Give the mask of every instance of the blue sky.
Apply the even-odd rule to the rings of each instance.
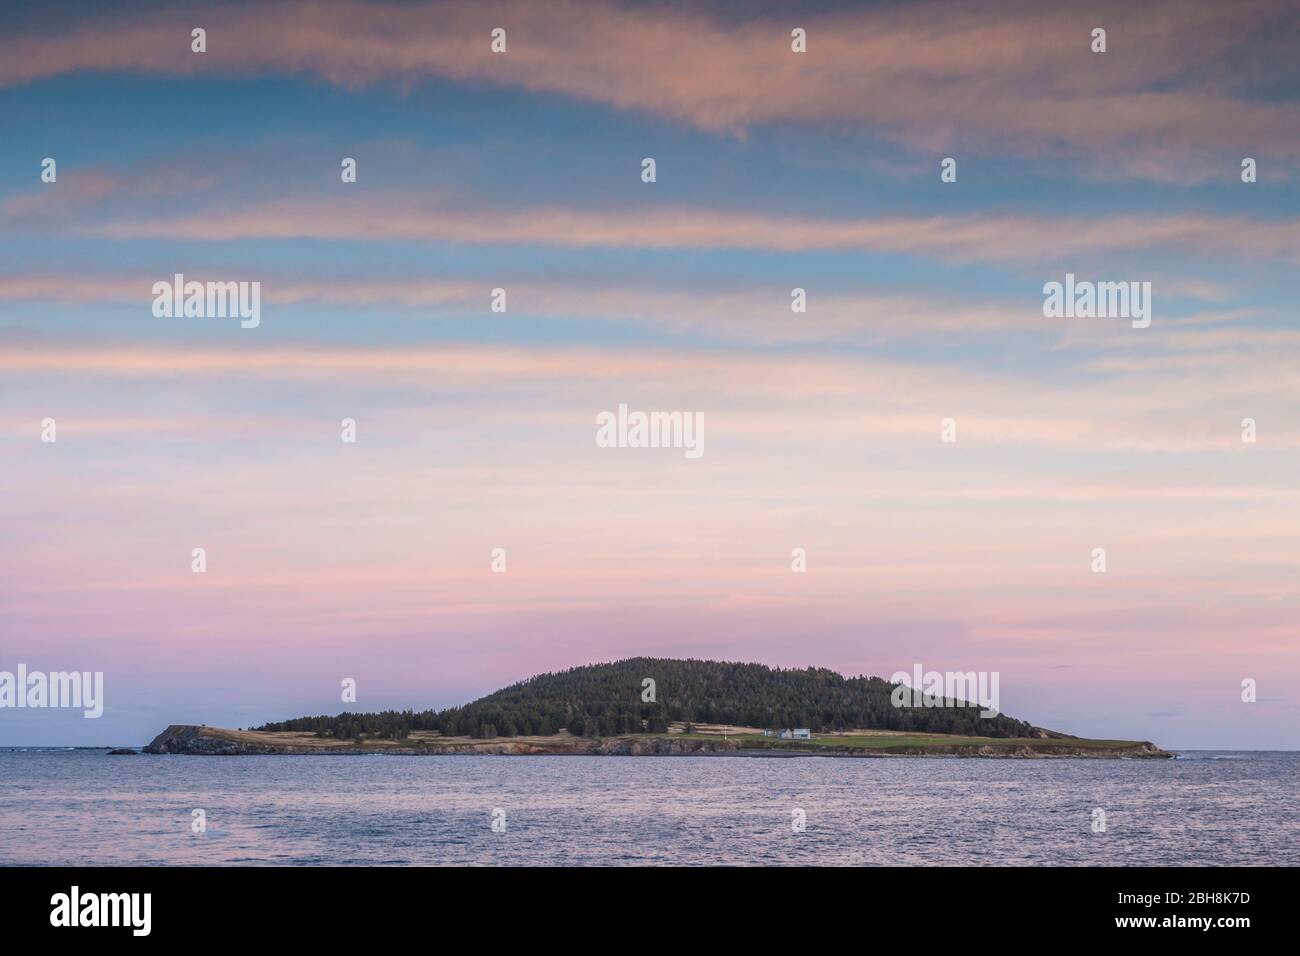
[[[1170,747],[1294,747],[1300,662],[1296,283],[1300,211],[1295,10],[1279,4],[1103,4],[1047,10],[1036,4],[679,4],[353,3],[140,6],[128,19],[87,4],[49,4],[38,18],[6,10],[0,67],[0,430],[6,498],[0,506],[0,665],[105,671],[108,711],[94,724],[59,713],[0,713],[0,743],[139,743],[171,721],[240,725],[338,708],[338,681],[358,678],[365,709],[453,705],[537,671],[638,654],[717,657],[882,674],[912,667],[1000,670],[1006,712],[1078,734],[1148,738]],[[710,448],[701,460],[593,447],[593,416],[618,404],[704,413]],[[1043,317],[1043,285],[1068,273],[1101,281],[1151,281],[1154,322]],[[201,281],[260,281],[263,322],[152,316],[150,286],[179,272]],[[507,575],[492,575],[486,555],[500,545],[516,556]],[[338,442],[343,417],[360,423],[355,448]],[[791,548],[808,549],[810,572],[790,574]],[[189,571],[195,546],[212,555],[204,577]],[[504,55],[487,49],[493,26],[509,31]],[[208,53],[190,52],[190,29],[208,30]],[[1096,546],[1112,558],[1105,576],[1088,570]],[[340,181],[341,158],[358,160],[358,182]],[[938,441],[944,417],[958,422],[955,446]],[[790,312],[792,288],[807,290],[808,313]],[[1245,678],[1259,681],[1259,703],[1239,700]],[[808,30],[807,53],[789,49],[794,26]],[[1088,50],[1096,25],[1107,28],[1107,52]],[[58,443],[39,440],[45,417],[58,420]],[[942,158],[957,159],[957,182],[940,182]],[[1242,157],[1257,160],[1258,182],[1241,182]],[[504,315],[487,307],[495,287],[510,295]],[[43,158],[57,159],[57,182],[40,181]],[[1245,417],[1259,422],[1257,442],[1240,440]],[[645,156],[657,160],[657,182],[640,179]]]

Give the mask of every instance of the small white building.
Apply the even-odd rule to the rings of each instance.
[[[802,728],[797,729],[785,729],[778,732],[776,731],[764,730],[764,736],[776,736],[782,739],[811,740],[811,734],[810,729]]]

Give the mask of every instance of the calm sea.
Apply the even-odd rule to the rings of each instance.
[[[1195,752],[1173,761],[1107,760],[864,759],[727,757],[277,756],[264,757],[108,756],[101,751],[0,751],[0,864],[565,864],[912,865],[939,864],[1300,864],[1300,753]],[[206,833],[192,832],[193,809],[205,811]],[[1094,809],[1104,809],[1106,832],[1093,832]],[[794,810],[804,810],[806,830],[793,832]],[[491,829],[496,810],[504,811],[504,833]]]

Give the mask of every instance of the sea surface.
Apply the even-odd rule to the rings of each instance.
[[[1191,752],[1172,760],[756,757],[440,756],[108,756],[102,751],[0,750],[0,864],[555,865],[1085,865],[1300,864],[1300,752]],[[194,809],[204,810],[206,832],[193,832]],[[1095,809],[1105,812],[1105,832],[1094,832]],[[806,828],[795,833],[796,810],[802,810]]]

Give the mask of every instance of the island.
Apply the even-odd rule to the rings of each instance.
[[[826,668],[782,669],[761,664],[640,657],[538,675],[460,707],[422,711],[391,711],[294,718],[244,730],[185,724],[171,725],[144,748],[144,753],[203,755],[325,754],[675,755],[820,756],[859,757],[926,756],[1013,758],[1167,758],[1173,756],[1148,741],[1081,738],[1002,715],[982,716],[983,708],[964,699],[902,694],[899,686],[877,677],[847,677]],[[899,707],[900,699],[917,703]]]

